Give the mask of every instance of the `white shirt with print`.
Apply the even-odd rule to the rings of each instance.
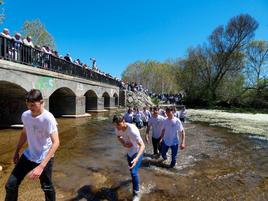
[[[57,123],[54,117],[49,111],[45,110],[39,116],[35,117],[33,117],[31,112],[32,111],[28,110],[22,114],[22,120],[24,127],[26,131],[28,146],[28,148],[24,151],[24,155],[26,156],[28,160],[38,163],[41,163],[44,159],[48,153],[52,145],[51,134],[56,131],[58,131],[57,128]]]
[[[128,156],[131,157],[136,153],[139,151],[140,145],[139,147],[138,142],[141,142],[142,140],[140,133],[138,129],[134,124],[126,123],[127,125],[127,129],[124,131],[116,129],[115,130],[116,135],[123,138],[124,141],[132,144],[128,151]]]

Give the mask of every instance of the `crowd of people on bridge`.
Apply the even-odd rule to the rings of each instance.
[[[78,58],[74,60],[71,56],[70,52],[65,55],[60,55],[57,50],[53,50],[52,48],[47,45],[39,46],[40,45],[35,45],[32,40],[32,37],[29,35],[24,38],[23,39],[21,35],[19,32],[15,32],[14,36],[11,36],[9,30],[10,29],[4,28],[0,35],[1,36],[6,38],[13,42],[13,43],[12,47],[8,50],[9,57],[17,61],[19,61],[21,56],[21,54],[20,50],[23,44],[24,45],[28,47],[33,48],[45,54],[42,55],[44,62],[42,63],[42,67],[46,68],[48,67],[49,55],[59,58],[66,61],[74,64],[85,69],[88,69],[98,73],[102,75],[116,80],[119,81],[119,79],[110,75],[109,73],[102,72],[98,67],[96,63],[96,59],[94,58],[89,58],[92,62],[92,66],[89,65],[83,62]]]

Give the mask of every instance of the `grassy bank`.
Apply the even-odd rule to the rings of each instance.
[[[195,109],[189,109],[188,112],[188,118],[190,121],[201,122],[205,122],[212,126],[216,126],[223,127],[231,129],[232,132],[237,133],[254,134],[259,135],[263,135],[268,137],[268,114],[252,113],[231,113],[230,111],[218,110]]]

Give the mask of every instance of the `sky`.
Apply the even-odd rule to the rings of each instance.
[[[74,1],[52,0],[41,1],[33,0],[4,0],[4,5],[1,6],[5,15],[5,19],[0,28],[9,28],[11,34],[20,31],[25,21],[28,20],[40,19],[42,23],[54,38],[58,52],[63,55],[69,52],[74,60],[78,58],[84,63],[91,64],[90,57],[95,57],[100,70],[120,78],[122,73],[128,65],[137,61],[155,60],[161,62],[171,59],[184,58],[188,48],[204,43],[215,28],[220,25],[226,25],[232,17],[242,14],[249,14],[259,22],[259,26],[255,33],[255,38],[259,40],[268,40],[268,0],[78,0]]]

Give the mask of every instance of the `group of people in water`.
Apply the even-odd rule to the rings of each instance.
[[[173,168],[176,164],[177,155],[179,148],[182,150],[185,148],[185,132],[183,127],[182,122],[184,123],[186,114],[186,110],[184,106],[179,112],[174,108],[168,107],[164,110],[157,107],[152,107],[149,112],[145,106],[141,112],[138,108],[133,109],[129,107],[128,111],[123,115],[115,115],[113,118],[113,122],[115,126],[115,132],[119,141],[122,145],[128,149],[127,155],[127,159],[132,179],[133,191],[133,201],[136,201],[140,199],[139,186],[139,177],[138,170],[141,165],[145,147],[145,145],[139,131],[143,126],[147,126],[145,139],[148,144],[149,140],[150,130],[152,127],[151,138],[153,146],[153,153],[156,158],[162,156],[163,160],[167,160],[167,153],[170,148],[171,150],[171,162],[168,168]]]
[[[46,201],[56,201],[55,189],[52,180],[52,172],[54,159],[54,155],[60,144],[56,120],[52,114],[44,108],[44,101],[41,91],[37,89],[31,89],[26,96],[26,103],[28,110],[23,113],[21,118],[24,126],[19,139],[13,158],[15,166],[5,185],[6,193],[5,201],[17,201],[19,186],[27,174],[29,178],[33,180],[38,179],[40,180],[41,187],[44,192]],[[163,160],[167,160],[167,153],[169,148],[171,148],[171,162],[169,168],[175,167],[178,149],[185,149],[185,132],[182,123],[185,119],[186,112],[185,107],[179,112],[168,106],[165,110],[154,107],[149,110],[144,107],[142,112],[135,108],[135,114],[130,107],[125,115],[114,115],[112,120],[117,138],[122,145],[128,149],[127,154],[127,160],[132,179],[133,189],[133,200],[136,201],[140,199],[139,182],[139,176],[138,171],[141,165],[145,147],[143,140],[140,134],[139,128],[146,126],[146,141],[148,144],[150,132],[152,135],[153,152],[155,156],[162,156]],[[20,156],[20,151],[27,142],[28,146]],[[152,127],[152,132],[149,131]]]

